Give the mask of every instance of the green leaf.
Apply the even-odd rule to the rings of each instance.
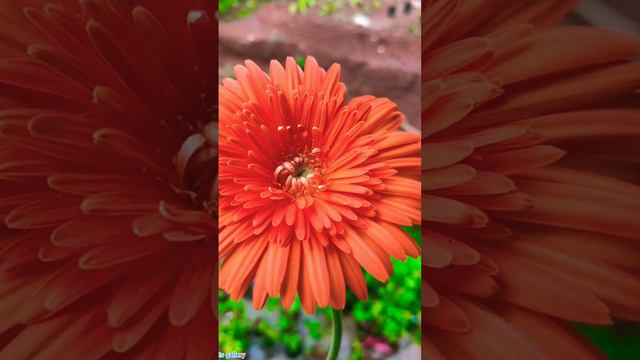
[[[600,348],[607,356],[610,360],[640,359],[640,325],[629,323],[617,323],[613,326],[600,326],[576,325],[576,329]]]

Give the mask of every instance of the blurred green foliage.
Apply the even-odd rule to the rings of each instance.
[[[364,358],[364,350],[362,344],[356,341],[352,343],[351,350],[351,354],[349,358],[349,360],[360,360]]]
[[[319,15],[329,15],[334,13],[338,10],[347,7],[351,7],[359,9],[363,11],[370,11],[378,9],[382,6],[382,0],[298,0],[296,1],[291,1],[289,7],[289,11],[293,13],[300,13],[305,14],[312,9],[317,9]]]
[[[259,5],[271,1],[269,0],[219,0],[219,14],[221,19],[229,19],[241,17],[249,15],[257,9]]]
[[[297,64],[302,68],[304,68],[306,60],[307,59],[303,56],[296,56],[295,59]]]
[[[420,342],[421,335],[420,328],[421,260],[408,258],[404,263],[393,259],[394,274],[388,282],[383,286],[369,274],[365,275],[369,292],[369,298],[365,301],[359,301],[351,294],[348,304],[352,305],[352,314],[360,330],[364,333],[385,339],[388,344],[396,346],[401,338],[411,335],[416,343]]]
[[[319,15],[328,15],[333,13],[340,9],[347,7],[357,8],[364,11],[371,11],[379,8],[383,5],[381,0],[291,0],[289,3],[289,11],[292,13],[300,13],[305,14],[312,9],[317,9]],[[270,0],[219,0],[219,13],[221,19],[231,19],[246,16],[254,12],[259,5],[272,1]]]
[[[240,349],[248,349],[249,343],[249,335],[252,330],[251,324],[245,321],[246,317],[246,310],[244,302],[234,302],[230,300],[228,295],[219,290],[219,303],[218,308],[220,314],[227,318],[220,322],[219,343],[221,349],[235,349],[232,351],[240,351]]]
[[[615,360],[640,359],[640,325],[629,323],[617,323],[613,326],[602,326],[576,325],[577,330],[579,331],[600,349],[606,355],[608,359]]]
[[[271,348],[278,345],[283,347],[287,355],[295,357],[301,354],[303,349],[303,338],[298,327],[301,320],[312,338],[318,339],[321,335],[319,332],[320,323],[312,318],[304,318],[301,312],[301,305],[297,297],[290,311],[282,310],[278,299],[269,299],[262,313],[269,316],[257,316],[258,312],[252,316],[248,313],[252,311],[250,301],[231,301],[225,293],[219,290],[219,312],[221,316],[219,326],[219,346],[222,351],[246,351],[256,340],[262,348]]]
[[[234,302],[223,292],[219,290],[219,341],[220,351],[247,351],[251,345],[257,345],[263,349],[281,351],[292,357],[316,358],[325,352],[327,346],[322,341],[327,340],[331,332],[330,309],[321,309],[309,316],[303,312],[298,297],[289,311],[283,309],[278,299],[269,299],[263,311],[252,310],[250,295],[241,301]],[[403,338],[419,344],[421,338],[420,327],[421,310],[420,306],[421,260],[408,258],[405,262],[393,260],[394,273],[386,284],[381,283],[365,272],[365,278],[370,294],[366,301],[360,301],[348,290],[344,318],[351,318],[356,324],[356,338],[351,345],[351,353],[349,360],[366,358],[363,343],[367,338],[372,337],[395,348]],[[405,229],[418,243],[420,239],[420,227]]]

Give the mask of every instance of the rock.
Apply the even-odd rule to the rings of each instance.
[[[389,360],[420,360],[421,356],[421,349],[419,345],[415,344],[411,344],[394,355],[386,359]]]

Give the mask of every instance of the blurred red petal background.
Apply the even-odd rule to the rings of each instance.
[[[598,358],[598,353],[570,328],[569,323],[609,324],[615,319],[640,320],[640,295],[638,229],[637,141],[640,134],[636,91],[640,84],[640,65],[633,60],[640,53],[640,42],[620,33],[592,27],[556,26],[577,4],[572,1],[441,1],[423,3],[423,219],[425,266],[423,273],[424,335],[423,357],[430,358],[509,358],[517,353],[519,358]]]
[[[216,260],[217,208],[215,183],[217,156],[216,98],[217,30],[213,3],[196,1],[186,2],[85,0],[77,1],[0,0],[0,213],[3,220],[0,232],[0,359],[71,359],[129,358],[211,359],[217,341],[212,290],[217,287]]]

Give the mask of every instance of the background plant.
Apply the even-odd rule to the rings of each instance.
[[[379,8],[383,5],[381,0],[294,0],[289,2],[289,10],[293,13],[301,13],[305,14],[312,10],[317,10],[318,15],[328,15],[333,13],[340,9],[348,7],[359,9],[363,11],[371,11]],[[219,10],[220,18],[224,20],[228,20],[249,15],[255,11],[260,5],[274,0],[221,0],[219,3]]]

